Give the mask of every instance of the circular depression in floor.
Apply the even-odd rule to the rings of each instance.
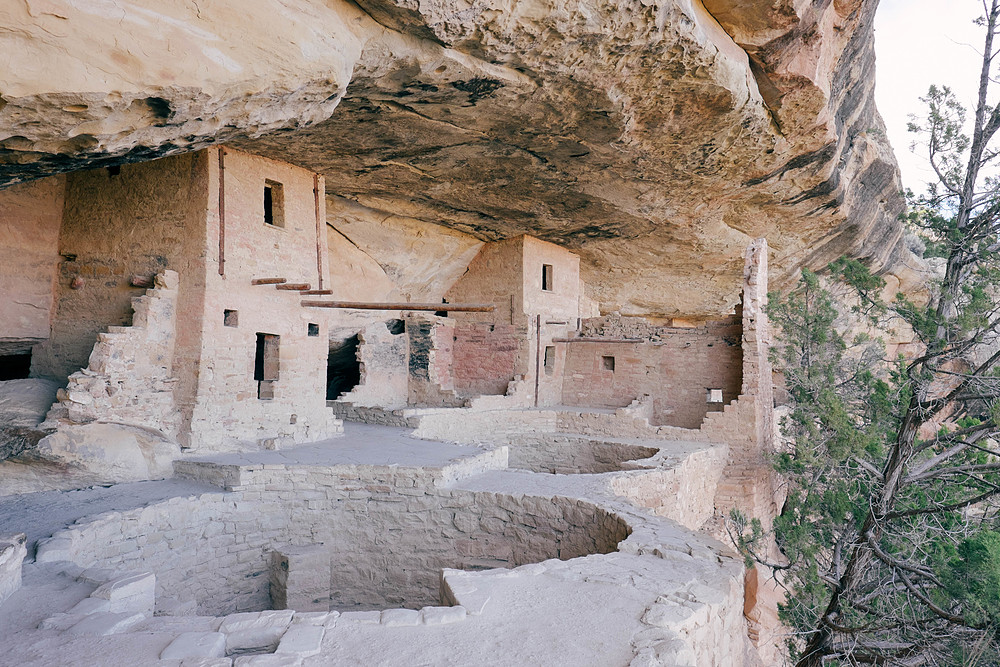
[[[560,474],[594,474],[636,469],[628,462],[649,458],[659,452],[659,448],[587,438],[583,436],[544,434],[545,435],[520,437],[505,443],[508,447],[508,467],[545,473]]]
[[[80,565],[126,570],[146,570],[157,574],[157,610],[194,600],[200,615],[220,615],[285,606],[301,610],[333,609],[341,611],[420,607],[443,604],[440,583],[442,568],[473,570],[512,567],[554,558],[565,560],[581,556],[613,552],[630,531],[624,520],[592,504],[568,498],[549,498],[391,485],[378,480],[338,479],[333,487],[293,472],[286,481],[269,485],[269,490],[179,498],[141,509],[109,514],[75,528],[74,558]]]

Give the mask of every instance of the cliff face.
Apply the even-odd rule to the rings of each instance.
[[[868,257],[881,269],[897,263],[899,180],[873,101],[872,17],[877,3],[864,0],[593,0],[413,0],[197,2],[29,0],[0,10],[0,46],[11,62],[0,74],[0,184],[73,169],[142,160],[224,141],[323,172],[329,193],[379,217],[399,216],[446,226],[486,241],[526,232],[580,253],[584,277],[604,311],[660,315],[708,315],[727,310],[737,301],[744,248],[750,239],[766,235],[772,248],[772,285],[789,284],[800,265],[820,266],[844,252]]]

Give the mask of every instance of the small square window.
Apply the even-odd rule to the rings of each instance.
[[[553,266],[548,264],[542,264],[542,291],[553,291]]]
[[[224,326],[229,327],[238,327],[238,311],[234,310],[224,309]]]
[[[602,360],[603,370],[615,371],[615,356],[603,356]]]
[[[263,215],[265,223],[276,227],[285,227],[284,210],[284,206],[283,185],[277,181],[265,180],[263,199]]]
[[[555,346],[546,346],[544,350],[544,368],[547,375],[551,375],[553,373],[555,364]]]
[[[722,403],[724,399],[723,398],[723,393],[721,388],[707,388],[706,393],[707,403]]]
[[[308,323],[307,330],[307,335],[310,337],[319,337],[319,325],[315,323]]]

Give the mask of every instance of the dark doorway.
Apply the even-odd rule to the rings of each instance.
[[[0,381],[29,378],[31,359],[31,352],[27,352],[5,355],[0,355]]]
[[[258,384],[258,398],[262,400],[269,400],[274,398],[274,385],[279,378],[279,348],[280,336],[272,334],[257,333],[254,369],[254,379]]]
[[[357,334],[339,342],[331,341],[328,359],[327,378],[327,400],[333,400],[350,391],[360,383],[360,363],[356,357],[360,340]]]

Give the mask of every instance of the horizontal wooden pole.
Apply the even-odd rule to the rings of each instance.
[[[281,284],[286,282],[286,278],[258,278],[252,280],[251,283],[253,285],[264,285]]]
[[[276,289],[280,290],[295,291],[304,291],[310,289],[311,285],[307,283],[287,283],[276,285]]]
[[[347,302],[302,301],[301,305],[305,307],[370,310],[392,310],[425,311],[470,312],[492,312],[496,307],[492,304],[446,304],[424,303],[381,303]]]
[[[332,295],[333,291],[332,289],[316,289],[314,290],[302,290],[301,293],[303,295]]]

